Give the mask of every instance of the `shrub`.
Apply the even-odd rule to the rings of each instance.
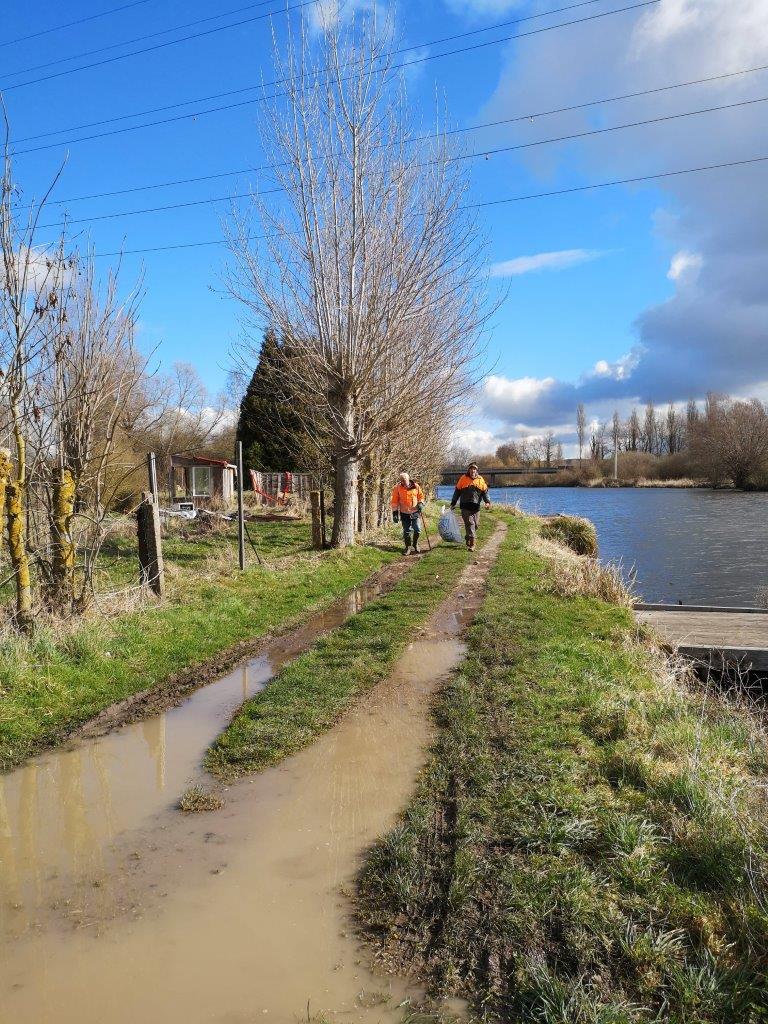
[[[564,515],[557,515],[547,519],[542,527],[542,535],[548,539],[563,544],[579,555],[596,556],[598,549],[597,535],[593,524],[588,520],[580,517]]]

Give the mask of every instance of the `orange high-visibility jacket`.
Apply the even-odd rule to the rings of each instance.
[[[392,510],[397,510],[402,513],[411,513],[415,512],[417,504],[425,500],[424,493],[419,485],[417,484],[408,488],[399,483],[393,490],[391,500],[391,506]]]
[[[487,492],[488,486],[484,479],[479,475],[474,479],[464,473],[459,479],[456,485],[456,490],[461,491],[474,486],[478,491]]]

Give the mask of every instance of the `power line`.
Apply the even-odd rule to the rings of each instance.
[[[768,155],[753,158],[683,169],[604,182],[533,194],[490,200],[471,204],[465,209],[476,209],[543,198],[546,198],[616,186],[632,184],[695,173],[739,167],[768,161]]]
[[[444,135],[460,134],[558,114],[572,112],[593,106],[643,97],[680,88],[706,84],[752,73],[768,70],[768,65],[765,65],[698,79],[649,88],[644,90],[607,97],[531,113],[516,115],[514,117],[447,130]],[[193,184],[272,169],[269,165],[242,168],[205,175],[150,184],[138,185],[110,191],[49,201],[49,205],[61,205],[134,193],[138,192],[189,184]],[[426,140],[426,135],[413,140],[418,141]]]
[[[60,78],[68,75],[113,63],[192,40],[209,36],[229,29],[236,28],[262,20],[276,14],[290,13],[291,11],[314,5],[319,0],[305,0],[301,3],[279,10],[255,16],[225,25],[209,29],[140,49],[77,67],[53,73],[49,75],[8,86],[0,86],[0,90],[8,92]]]
[[[657,117],[614,126],[610,126],[561,136],[555,138],[506,146],[470,154],[463,154],[451,159],[460,160],[491,156],[534,147],[539,145],[573,140],[602,134],[625,129],[662,123],[682,118],[747,106],[768,101],[768,96],[757,98],[675,114],[664,115]]]
[[[623,13],[657,5],[661,0],[642,0],[628,6],[520,33],[513,34],[436,54],[428,54],[392,65],[391,70],[396,71],[446,57],[458,55],[515,40],[521,39]],[[61,142],[52,143],[23,150],[14,150],[12,156],[20,156],[82,142],[90,141],[151,127],[161,126],[180,121],[260,103],[264,96],[203,110],[198,110],[171,117],[129,126]],[[278,80],[218,95],[223,96],[240,92],[282,85],[285,80]],[[429,42],[402,48],[394,53],[419,49],[431,45],[437,45],[438,41]],[[540,14],[521,18],[505,24],[514,24],[546,15]],[[569,8],[559,9],[563,11],[595,2],[597,0],[583,0]],[[174,104],[164,108],[157,108],[158,112],[195,102],[191,100],[180,104]],[[463,38],[474,34],[478,31],[489,31],[493,28],[462,33],[452,38]],[[27,141],[48,136],[42,135],[34,137],[27,137]],[[60,134],[71,129],[63,129],[49,134]],[[277,93],[265,98],[272,98],[283,94]],[[123,115],[122,119],[127,116],[142,116],[137,115]],[[549,11],[550,15],[560,11]]]
[[[134,44],[206,23],[266,6],[276,1],[274,0],[261,0],[259,2],[235,9],[136,37],[56,59],[48,62],[6,73],[9,77],[13,77],[34,72],[65,63]],[[277,11],[270,13],[281,13]]]
[[[682,169],[602,182],[532,194],[489,200],[466,205],[463,209],[468,210],[552,197],[629,184],[633,184],[689,174],[740,167],[768,161],[768,155],[751,158]],[[93,258],[102,258],[186,249],[226,244],[226,239],[211,240],[105,253],[96,253]]]
[[[73,27],[136,7],[147,3],[150,0],[135,0],[133,2],[70,22],[55,26],[6,41],[0,42],[0,47],[4,47],[22,42],[61,30]]]
[[[448,163],[497,155],[530,148],[604,134],[626,129],[663,123],[684,118],[749,106],[768,101],[768,96],[672,114],[647,119],[539,140],[465,154],[449,158]],[[237,200],[250,197],[251,193],[235,193],[227,196],[181,202],[172,204],[126,211],[122,211],[42,225],[42,229],[96,222],[143,214],[162,212]],[[276,188],[257,193],[262,195],[280,193],[283,188]],[[274,169],[274,165],[260,168],[264,170]]]
[[[50,137],[56,135],[98,127],[124,120],[164,112],[195,103],[209,102],[275,85],[282,84],[283,80],[276,80],[270,83],[263,83],[191,99],[118,116],[25,137],[16,140],[16,144]],[[391,53],[395,55],[428,46],[436,45],[479,34],[496,30],[526,21],[561,13],[599,2],[599,0],[581,0],[576,3],[537,14],[497,23],[484,27],[420,43],[410,47],[401,47]]]

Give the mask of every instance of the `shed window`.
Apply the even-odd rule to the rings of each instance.
[[[192,467],[192,492],[194,497],[211,497],[212,477],[211,467],[203,466]]]

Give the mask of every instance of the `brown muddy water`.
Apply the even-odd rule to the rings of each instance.
[[[3,779],[0,951],[0,1021],[4,1024],[156,1024],[242,1024],[263,1020],[289,1024],[324,1013],[327,1019],[366,1022],[401,1020],[403,1005],[420,996],[405,981],[373,973],[351,925],[348,896],[366,847],[389,827],[407,800],[430,735],[429,701],[435,686],[463,656],[458,634],[476,609],[483,567],[475,565],[464,593],[448,601],[408,649],[389,680],[375,688],[334,729],[284,764],[226,789],[223,810],[187,817],[172,808],[189,782],[206,780],[198,764],[203,752],[243,699],[263,686],[278,667],[334,623],[321,616],[263,657],[203,689],[168,713],[66,751],[53,752]],[[495,537],[478,561],[491,562]],[[355,595],[358,604],[373,595]]]

